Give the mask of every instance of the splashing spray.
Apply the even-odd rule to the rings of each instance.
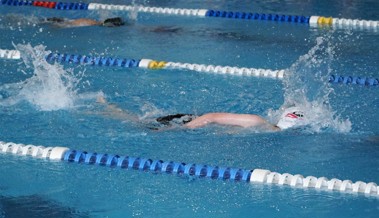
[[[31,77],[19,83],[3,85],[1,89],[8,88],[7,92],[12,94],[8,98],[3,100],[1,103],[3,105],[7,104],[12,105],[22,101],[27,101],[38,109],[44,111],[58,110],[70,108],[74,106],[74,100],[76,96],[76,92],[75,88],[80,80],[73,75],[72,72],[64,70],[62,66],[58,64],[50,64],[46,62],[45,57],[49,52],[45,50],[45,46],[40,45],[33,48],[30,44],[28,45],[15,45],[16,49],[20,51],[23,60],[27,69],[31,69],[33,72]]]
[[[331,129],[338,132],[349,132],[351,129],[351,122],[348,120],[342,120],[336,112],[332,108],[329,101],[329,97],[334,91],[328,82],[329,76],[332,72],[331,64],[334,60],[333,53],[334,48],[331,42],[330,36],[318,37],[316,40],[316,45],[306,54],[301,56],[285,73],[285,77],[283,81],[284,85],[284,102],[280,110],[276,111],[269,111],[269,115],[276,117],[280,116],[284,109],[295,105],[303,110],[307,118],[305,123],[309,131],[314,132],[319,132],[325,129]]]

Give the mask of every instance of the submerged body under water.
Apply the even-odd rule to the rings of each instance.
[[[0,197],[0,213],[1,217],[11,218],[30,217],[30,218],[37,217],[41,218],[44,217],[78,217],[89,217],[88,214],[83,213],[76,211],[72,208],[69,208],[59,205],[59,203],[54,202],[37,195],[32,195],[30,196],[9,197],[3,196]]]

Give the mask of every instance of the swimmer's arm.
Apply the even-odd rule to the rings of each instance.
[[[208,113],[197,118],[186,124],[185,126],[192,129],[195,128],[203,127],[210,124],[217,124],[222,125],[237,126],[245,128],[251,127],[266,126],[273,130],[277,130],[278,128],[272,125],[260,116],[251,114],[243,114],[221,113]]]
[[[138,116],[127,111],[123,110],[115,105],[116,104],[111,104],[106,101],[104,97],[100,96],[97,98],[97,102],[102,104],[106,106],[105,110],[102,114],[106,116],[108,116],[115,119],[132,121],[134,122],[138,122],[139,120]]]

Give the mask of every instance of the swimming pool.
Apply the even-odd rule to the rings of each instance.
[[[24,61],[0,59],[0,114],[1,120],[0,141],[46,146],[63,146],[84,151],[124,155],[170,161],[249,169],[261,168],[277,172],[379,183],[378,118],[378,86],[347,85],[327,83],[331,74],[378,78],[378,31],[374,29],[318,27],[297,23],[240,20],[108,11],[76,11],[0,5],[1,49],[19,49]],[[17,212],[17,216],[104,217],[242,217],[252,216],[273,217],[313,216],[318,217],[375,217],[379,209],[378,198],[374,196],[282,186],[208,179],[194,176],[176,176],[159,173],[44,160],[1,153],[0,158],[2,163],[0,184],[2,217]],[[172,113],[203,113],[217,111],[240,113],[258,113],[275,123],[279,106],[294,101],[306,105],[311,113],[313,123],[304,128],[274,133],[213,126],[196,130],[178,129],[158,132],[135,123],[104,116],[103,107],[96,102],[96,97],[103,93],[108,101],[139,115],[144,120]],[[198,1],[135,1],[146,6],[221,10],[298,15],[315,15],[357,19],[379,20],[379,4],[374,1],[355,1],[330,3],[330,1],[265,1],[243,2],[218,0],[210,2]],[[277,79],[261,77],[228,75],[173,69],[156,70],[140,68],[105,67],[71,64],[49,64],[44,61],[45,51],[61,53],[166,61],[277,70],[286,69],[290,79]],[[81,28],[58,28],[40,23],[39,18],[58,17],[103,19],[119,15],[129,20],[129,25],[118,28],[85,27]],[[99,1],[105,4],[130,4],[130,1]]]

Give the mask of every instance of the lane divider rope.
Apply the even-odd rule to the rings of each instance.
[[[46,56],[46,60],[51,63],[53,62],[62,63],[71,63],[84,65],[101,66],[110,66],[130,68],[136,67],[155,70],[160,69],[171,69],[188,70],[209,73],[234,75],[245,76],[250,76],[271,78],[282,79],[285,75],[285,70],[274,70],[250,68],[242,68],[226,66],[221,66],[172,62],[167,62],[148,59],[137,59],[119,58],[95,56],[89,56],[73,54],[68,54],[50,53]],[[330,75],[329,82],[335,84],[373,86],[379,86],[379,79],[366,77],[350,76]],[[0,49],[0,58],[7,59],[21,59],[20,51],[14,50],[8,50]]]
[[[345,76],[331,75],[329,78],[329,82],[337,84],[353,84],[369,86],[378,86],[379,84],[379,79],[373,78],[364,77],[350,76]]]
[[[18,60],[16,59],[21,59],[21,55],[19,51],[17,50],[10,50],[0,49],[0,58],[5,59],[13,59]]]
[[[46,60],[51,63],[53,62],[62,63],[69,63],[85,65],[102,66],[113,66],[124,67],[129,68],[136,67],[155,70],[162,69],[173,69],[190,70],[200,72],[219,74],[237,75],[246,76],[264,77],[278,79],[283,79],[285,70],[273,70],[265,69],[247,68],[243,68],[227,66],[195,64],[174,62],[170,62],[158,61],[150,59],[140,59],[116,58],[112,57],[90,56],[81,55],[73,54],[68,54],[50,53],[46,56]],[[0,49],[0,54],[4,52],[4,58],[15,57],[11,59],[20,59],[21,57],[18,51],[4,50]],[[17,56],[11,56],[11,54],[16,53],[19,55]]]
[[[33,6],[61,10],[101,10],[124,11],[135,11],[140,12],[173,15],[191,16],[200,17],[228,18],[231,19],[256,20],[281,22],[300,23],[308,24],[311,26],[322,26],[327,25],[342,28],[362,28],[375,29],[379,28],[379,21],[353,19],[337,18],[318,16],[305,16],[291,15],[273,14],[259,13],[239,12],[218,10],[202,9],[165,8],[159,7],[148,7],[142,6],[120,5],[107,4],[89,3],[76,3],[58,2],[44,1],[22,0],[1,0],[1,5],[18,6]]]
[[[298,174],[294,175],[287,173],[282,174],[262,169],[247,170],[236,168],[213,166],[192,163],[188,164],[181,162],[154,160],[147,158],[133,157],[82,151],[76,150],[72,150],[66,147],[47,147],[31,145],[18,144],[10,142],[4,142],[0,141],[0,152],[6,154],[10,154],[56,161],[62,161],[82,164],[104,166],[113,168],[132,169],[142,171],[148,171],[179,175],[192,176],[200,178],[205,178],[234,181],[242,181],[254,183],[274,184],[283,186],[285,185],[294,188],[312,188],[320,190],[338,191],[346,193],[362,193],[368,196],[379,196],[379,188],[376,183],[372,182],[366,183],[361,181],[353,182],[350,180],[341,180],[334,178],[330,180],[324,177],[304,176]]]
[[[62,63],[68,63],[93,65],[98,66],[116,66],[129,68],[132,67],[138,67],[139,65],[140,60],[137,60],[125,58],[126,59],[108,57],[94,56],[77,55],[71,54],[67,54],[51,53],[46,56],[46,60],[51,63],[53,62]]]

